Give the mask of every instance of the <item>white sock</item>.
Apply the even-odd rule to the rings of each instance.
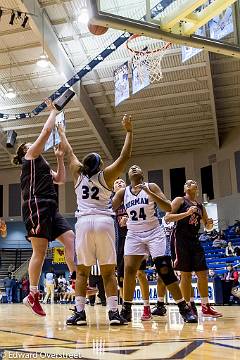
[[[116,296],[109,296],[111,297],[107,297],[107,299],[106,299],[109,310],[113,311],[117,311],[118,309],[118,297]]]
[[[143,300],[144,306],[150,306],[149,299],[147,300]]]
[[[178,304],[184,301],[184,298],[182,298],[178,300],[175,300],[175,303]]]
[[[80,312],[85,309],[85,306],[86,298],[82,296],[76,296],[75,299],[75,303],[77,311]]]
[[[164,302],[164,297],[158,297],[158,302]]]
[[[190,302],[194,302],[194,297],[190,297]]]
[[[36,286],[30,285],[30,292],[34,294],[36,294],[38,291],[38,286]]]
[[[202,305],[204,305],[208,304],[208,297],[205,297],[201,298]]]

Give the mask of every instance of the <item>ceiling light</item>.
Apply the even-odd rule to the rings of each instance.
[[[79,12],[78,20],[80,23],[87,24],[89,20],[89,16],[88,9],[84,7],[81,9],[80,10],[80,14]]]
[[[12,99],[16,98],[17,94],[14,90],[15,89],[9,88],[7,92],[5,93],[5,97],[9,98],[7,99]]]
[[[14,24],[15,14],[15,13],[16,12],[12,11],[10,19],[9,24],[12,25]]]
[[[42,54],[37,62],[37,65],[42,68],[44,68],[48,67],[49,63],[49,61],[46,55],[44,54]]]

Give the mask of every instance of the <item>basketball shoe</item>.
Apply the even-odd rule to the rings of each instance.
[[[190,302],[190,307],[192,311],[193,315],[196,315],[194,316],[198,317],[198,313],[197,308],[195,302]]]
[[[39,302],[39,292],[38,292],[34,294],[30,292],[27,297],[26,296],[23,300],[23,304],[31,309],[32,311],[35,315],[43,317],[47,315],[46,314],[42,308]]]
[[[193,314],[191,308],[187,305],[185,301],[182,302],[178,304],[179,310],[180,313],[184,321],[184,322],[189,323],[198,323],[198,321],[197,317]]]
[[[121,314],[120,315],[118,310],[115,311],[109,310],[108,314],[109,316],[109,324],[113,326],[126,325],[128,324],[128,322]]]
[[[76,306],[74,308],[69,310],[73,311],[73,315],[67,319],[66,324],[69,325],[76,325],[80,326],[87,325],[86,316],[85,310],[78,312]]]
[[[223,315],[215,310],[214,308],[209,305],[211,304],[202,304],[202,313],[204,317],[211,317],[215,318],[222,317]]]
[[[131,322],[132,316],[132,312],[131,308],[132,304],[127,302],[123,302],[122,308],[120,314],[121,316],[129,322]]]
[[[151,312],[153,316],[165,316],[167,312],[167,309],[163,302],[160,302],[158,301],[156,306],[152,309],[152,312]]]
[[[146,321],[151,320],[152,316],[151,314],[151,310],[150,306],[144,306],[143,315],[142,313],[141,319],[142,321]]]

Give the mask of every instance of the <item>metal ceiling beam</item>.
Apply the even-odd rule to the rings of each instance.
[[[210,89],[200,89],[202,90],[189,91],[181,92],[173,94],[167,94],[155,96],[140,98],[133,98],[126,100],[124,104],[127,105],[128,105],[136,103],[142,103],[145,101],[149,102],[157,100],[170,99],[183,97],[190,96],[194,96],[199,95],[208,94],[209,90]],[[103,103],[94,104],[96,109],[100,108],[103,108],[108,106],[108,104]],[[113,102],[110,104],[114,106],[115,103]]]
[[[210,119],[212,114],[210,112],[206,112],[202,114],[201,113],[195,114],[191,113],[191,114],[176,115],[168,116],[159,116],[157,113],[155,117],[154,117],[149,114],[148,113],[147,119],[148,125],[152,123],[153,121],[155,125],[160,126],[158,125],[170,124],[174,125],[182,120],[186,120],[189,119],[189,123],[194,123],[207,118]],[[140,125],[143,125],[143,127],[146,127],[146,118],[142,119],[138,117],[134,117],[133,119],[133,123],[140,127]],[[112,129],[117,128],[118,126],[116,122],[116,121],[113,123],[109,124],[105,124],[106,127]]]
[[[55,5],[59,4],[59,1],[57,0],[46,0],[48,1],[41,0],[40,2],[39,0],[41,8],[45,8],[46,7]],[[61,0],[62,2],[67,3],[73,1],[71,0]]]
[[[28,25],[24,28],[23,27],[15,28],[10,28],[6,30],[2,31],[0,31],[0,37],[3,36],[18,34],[22,32],[30,32],[31,30],[31,29]]]
[[[212,113],[212,117],[215,134],[215,137],[216,145],[219,149],[219,135],[217,118],[216,113],[216,108],[214,90],[212,76],[211,69],[211,65],[209,56],[209,52],[204,52],[204,54],[206,61],[206,69],[208,77],[209,94],[210,98],[211,107]]]
[[[95,110],[91,101],[85,91],[81,91],[78,97],[80,110],[84,116],[102,145],[104,151],[109,158],[114,158],[117,156],[117,152],[113,143],[113,142],[104,126],[102,121]],[[52,27],[48,18],[44,15],[45,48],[49,58],[60,73],[63,72],[67,80],[73,76],[75,72],[75,70],[72,64],[57,37]],[[31,17],[31,27],[35,34],[37,34],[41,41],[43,31],[42,26],[42,10],[38,2],[34,2],[34,11],[37,16]],[[33,8],[32,0],[16,0],[22,12],[31,12]]]
[[[2,126],[2,131],[8,131],[13,129],[17,131],[20,130],[24,130],[24,131],[28,129],[41,128],[44,126],[45,122],[40,122],[28,124],[20,124],[22,123],[18,121],[18,124],[14,126],[14,124],[11,124],[10,127],[7,121],[6,124],[8,126]],[[67,119],[67,121],[68,125],[72,123],[77,124],[80,128],[80,126],[84,126],[85,120],[84,118],[75,118],[73,119]],[[83,124],[80,123],[84,122],[83,123]],[[15,121],[16,123],[16,120]]]
[[[208,76],[204,76],[197,78],[193,78],[182,80],[169,81],[169,82],[162,80],[162,82],[157,83],[153,83],[148,86],[147,89],[148,90],[161,88],[163,87],[164,88],[178,85],[179,86],[183,85],[192,84],[200,82],[207,81],[208,80]],[[90,98],[94,97],[98,97],[108,95],[113,95],[115,94],[115,90],[113,89],[111,90],[107,90],[103,91],[95,92],[88,93],[88,94]]]
[[[190,70],[194,69],[203,68],[207,67],[205,62],[198,62],[200,63],[196,63],[185,65],[175,66],[167,68],[163,68],[162,71],[163,74],[176,71]],[[105,77],[107,78],[101,77],[99,81],[102,83],[109,82],[113,82],[115,78],[111,77]],[[82,81],[82,85],[87,85],[96,84],[96,81],[92,79],[90,80],[84,80]],[[129,77],[130,79],[131,77],[131,73]],[[96,70],[98,69],[97,67]]]
[[[186,131],[186,127],[189,126],[189,122],[177,122],[177,118],[175,123],[174,126],[171,124],[160,124],[158,127],[157,125],[153,126],[147,126],[147,130],[149,137],[151,132],[155,132],[160,131],[160,133],[165,131],[168,129],[173,129],[174,131],[178,129]],[[204,120],[199,120],[195,123],[193,125],[196,129],[196,127],[207,126],[211,126],[211,119],[202,119]],[[146,136],[146,127],[140,128],[137,127],[134,131],[135,134],[139,134],[135,136],[139,136],[141,135]],[[115,136],[122,133],[122,130],[115,130],[110,133]]]
[[[39,47],[41,47],[41,43],[39,42],[35,42],[33,43],[25,44],[17,46],[0,49],[0,54],[2,54],[6,53],[6,54],[10,52],[21,51],[27,49],[31,49]]]
[[[13,63],[11,64],[11,68],[17,68],[25,66],[33,65],[37,65],[36,64],[37,59],[33,59],[33,60],[18,62],[19,63]],[[10,64],[9,63],[7,64],[0,65],[0,70],[10,69],[8,68],[10,68]]]
[[[139,114],[144,114],[144,113],[148,114],[150,112],[159,112],[160,116],[163,112],[163,116],[166,111],[171,111],[175,110],[179,111],[180,109],[182,110],[186,110],[187,114],[189,109],[193,111],[202,111],[204,106],[205,106],[205,112],[208,107],[210,110],[210,106],[209,108],[210,101],[209,100],[205,101],[196,101],[174,105],[161,106],[161,105],[154,107],[155,108],[149,107],[144,108],[146,109],[142,109],[131,111],[130,109],[129,113],[132,115],[133,113],[135,117]],[[112,117],[111,113],[107,113],[100,115],[102,119],[106,119],[110,118],[114,120],[115,118],[116,117]],[[117,111],[117,116],[122,116],[126,113],[124,112],[119,111],[118,113]],[[195,108],[197,107],[198,109]]]

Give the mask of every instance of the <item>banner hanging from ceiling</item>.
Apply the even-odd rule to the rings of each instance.
[[[233,23],[233,19],[232,8],[230,5],[221,15],[215,17],[211,20],[209,21],[208,26],[209,26],[210,38],[213,39],[217,40],[221,39],[234,31]]]
[[[128,66],[128,62],[125,62],[125,63],[114,71],[114,75],[115,93],[115,106],[119,105],[121,102],[128,98],[129,98],[129,85]]]

